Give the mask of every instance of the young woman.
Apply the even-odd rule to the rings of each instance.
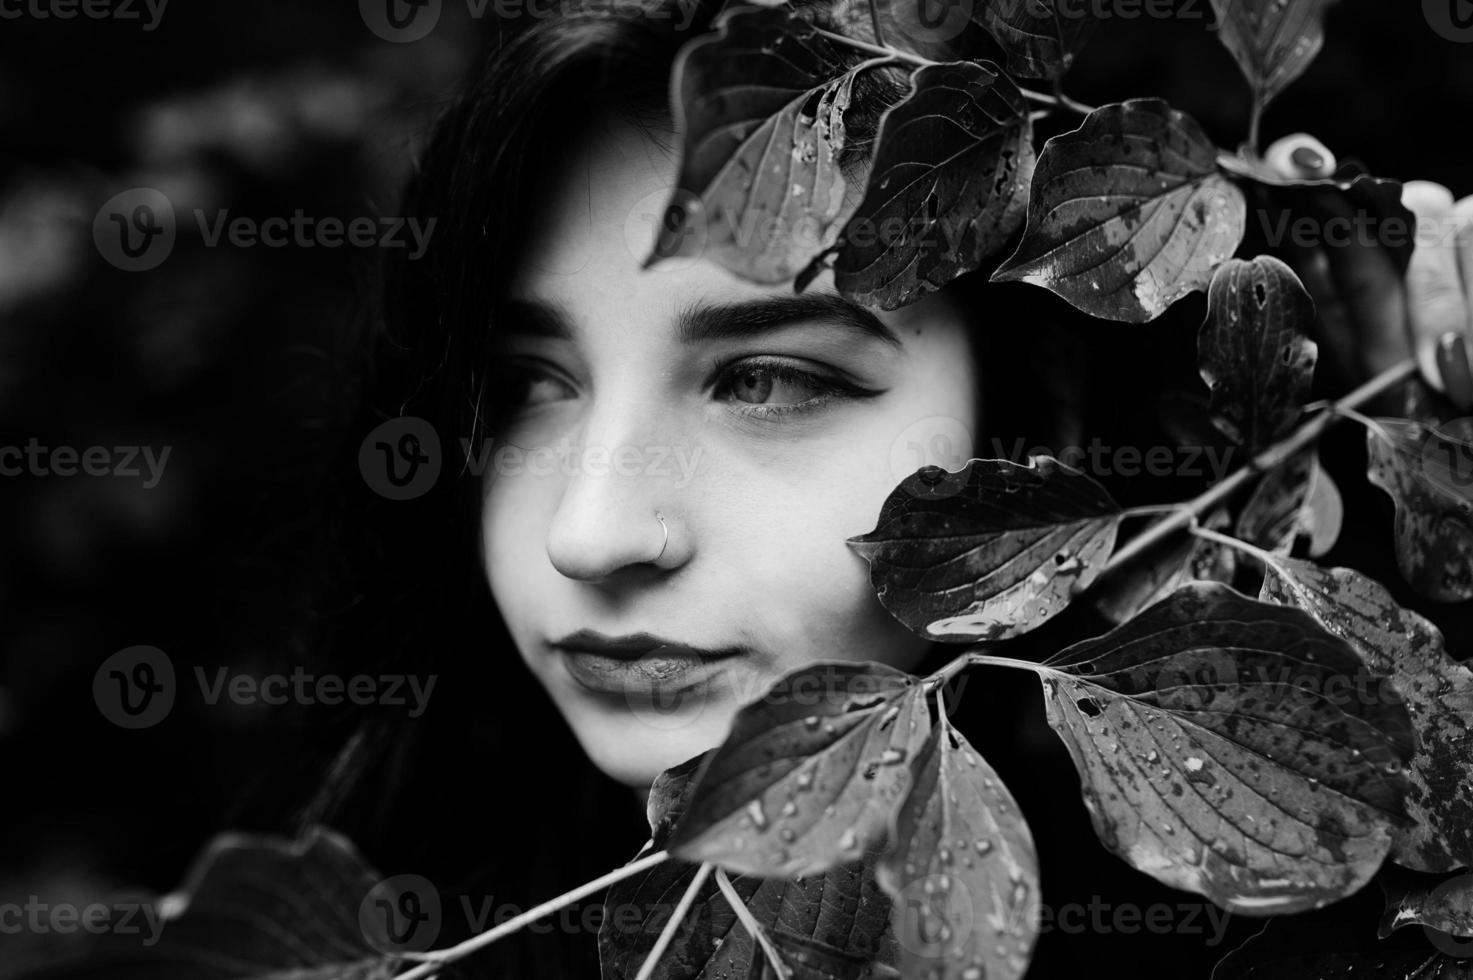
[[[681,45],[710,26],[717,4],[594,5],[505,29],[435,131],[407,196],[407,215],[438,223],[425,256],[387,268],[383,333],[367,352],[374,370],[358,437],[389,417],[422,417],[438,432],[447,464],[432,490],[413,501],[384,502],[360,487],[359,507],[335,530],[362,550],[348,564],[381,569],[372,580],[353,579],[346,610],[328,619],[336,654],[353,673],[374,662],[440,678],[429,710],[417,721],[387,710],[325,735],[342,749],[300,823],[325,822],[349,833],[385,874],[418,873],[435,882],[445,916],[437,947],[492,923],[469,913],[508,902],[526,908],[628,861],[648,836],[642,797],[656,774],[721,742],[734,713],[783,673],[815,659],[872,660],[922,672],[945,654],[901,628],[875,601],[866,565],[844,542],[871,529],[888,492],[919,464],[1015,453],[1014,447],[1083,445],[1088,436],[1163,443],[1153,412],[1165,377],[1188,384],[1194,331],[1177,323],[1117,331],[1071,332],[1066,311],[1039,289],[979,285],[975,275],[896,313],[873,313],[841,299],[826,273],[805,290],[746,282],[699,256],[642,268],[679,163],[669,104],[671,62]],[[1179,902],[1186,898],[1129,871],[1095,842],[1061,748],[1044,729],[1030,679],[990,675],[958,701],[959,722],[1010,782],[1039,840],[1046,901]],[[1429,354],[1428,379],[1442,386],[1431,340],[1469,325],[1455,252],[1419,252],[1410,317],[1374,315],[1360,299],[1327,342],[1351,375],[1405,355],[1409,331]],[[459,967],[465,976],[596,976],[595,936],[577,912],[498,944]],[[1076,975],[1099,955],[1131,955],[1145,975],[1193,957],[1205,964],[1226,951],[1187,931],[1173,936],[1045,935],[1035,959],[1035,975]],[[847,166],[859,184],[886,83],[872,74],[856,93]],[[1317,265],[1320,287],[1350,266],[1357,278],[1388,275],[1376,255]],[[1427,186],[1408,193],[1419,210],[1451,212],[1451,196]],[[1054,764],[1058,782],[1032,778],[1038,766]],[[1371,300],[1403,296],[1393,278]]]

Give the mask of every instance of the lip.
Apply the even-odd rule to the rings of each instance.
[[[557,651],[573,680],[592,693],[626,699],[665,699],[704,686],[721,668],[722,662],[743,654],[742,648],[707,649],[693,646],[649,633],[640,633],[611,636],[588,630],[581,630],[549,644]]]

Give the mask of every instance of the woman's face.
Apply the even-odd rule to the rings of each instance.
[[[942,293],[899,311],[873,316],[839,298],[826,271],[801,295],[790,284],[758,285],[737,278],[709,260],[679,259],[640,270],[678,168],[675,156],[636,127],[611,120],[594,128],[535,231],[512,293],[516,315],[498,326],[500,388],[516,406],[491,449],[482,520],[485,567],[492,593],[525,662],[546,689],[592,761],[613,778],[643,789],[662,771],[722,742],[740,706],[759,698],[778,676],[816,659],[883,662],[906,670],[929,646],[886,613],[873,595],[866,564],[845,542],[872,529],[886,497],[901,479],[928,461],[954,468],[969,456],[979,392],[963,316]]]

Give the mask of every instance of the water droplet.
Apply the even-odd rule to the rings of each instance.
[[[891,748],[884,751],[880,757],[880,763],[884,765],[890,765],[902,762],[905,758],[905,752],[899,749]]]
[[[840,849],[844,851],[857,851],[859,847],[857,836],[853,829],[847,829],[841,836],[839,843]]]
[[[811,730],[817,729],[820,723],[820,718],[815,715],[805,717],[804,722],[805,727]]]
[[[795,801],[790,800],[785,803],[780,812],[782,817],[791,817],[797,813],[797,805]]]
[[[1186,758],[1185,763],[1186,767],[1189,772],[1199,772],[1202,770],[1204,763],[1202,759],[1194,756]]]
[[[979,839],[973,844],[977,853],[984,856],[990,853],[993,849],[993,845],[991,841],[986,839]]]
[[[753,800],[748,805],[746,809],[747,815],[756,829],[760,831],[766,829],[767,825],[767,819],[760,800]]]

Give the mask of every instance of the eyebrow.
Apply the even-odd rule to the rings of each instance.
[[[837,294],[827,292],[763,297],[730,303],[712,304],[697,300],[686,304],[677,313],[677,335],[682,343],[692,345],[704,342],[749,339],[801,322],[818,321],[841,327],[898,348],[903,345],[895,333],[871,311]],[[510,315],[510,330],[521,335],[553,339],[570,339],[572,335],[569,316],[558,305],[531,298],[513,298],[506,301],[506,310]]]

